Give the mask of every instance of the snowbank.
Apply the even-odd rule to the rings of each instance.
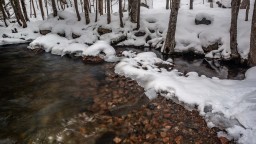
[[[121,75],[132,78],[138,82],[140,86],[144,87],[146,95],[150,98],[154,98],[159,94],[169,99],[175,99],[192,107],[196,107],[202,116],[204,116],[209,126],[216,126],[227,130],[228,134],[229,135],[240,143],[249,144],[256,142],[256,137],[252,135],[256,134],[256,120],[255,116],[256,112],[256,78],[255,80],[256,67],[249,69],[246,74],[246,79],[241,81],[235,80],[221,80],[217,78],[208,78],[204,76],[198,76],[196,72],[191,72],[184,76],[184,75],[176,70],[169,71],[163,68],[159,68],[155,65],[158,63],[166,63],[155,56],[155,54],[150,52],[138,54],[136,57],[133,53],[125,52],[126,55],[133,55],[133,57],[124,58],[121,62],[116,65],[115,72]]]

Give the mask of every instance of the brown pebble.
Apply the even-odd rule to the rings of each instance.
[[[121,138],[117,137],[116,137],[112,140],[116,143],[120,143],[122,140]]]
[[[181,144],[182,138],[182,136],[177,136],[175,139],[176,144]]]
[[[223,137],[219,137],[219,138],[221,142],[221,144],[228,144],[229,140],[227,138]]]

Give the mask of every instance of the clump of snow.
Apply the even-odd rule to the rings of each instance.
[[[196,15],[195,19],[199,21],[201,21],[204,17],[206,20],[210,20],[212,23],[214,19],[214,16],[207,13],[200,13],[196,14]]]
[[[102,53],[104,53],[104,60],[109,62],[113,62],[117,61],[116,53],[115,49],[106,42],[104,41],[98,41],[93,45],[84,50],[83,55],[88,56],[97,56]]]
[[[163,61],[157,58],[155,54],[149,52],[145,52],[134,56],[122,59],[115,67],[115,72],[121,75],[132,78],[138,82],[140,86],[144,87],[146,93],[149,98],[155,98],[154,91],[169,99],[176,99],[188,105],[198,105],[198,110],[202,116],[205,116],[207,122],[211,126],[218,126],[225,129],[228,133],[226,133],[240,143],[250,144],[251,143],[255,143],[256,139],[255,135],[256,131],[256,120],[255,116],[256,112],[256,80],[254,75],[256,71],[255,67],[247,71],[245,80],[221,80],[217,78],[208,78],[204,76],[199,76],[196,72],[191,72],[184,76],[176,70],[168,71],[162,68],[158,68],[155,64]],[[125,52],[127,56],[129,52]]]

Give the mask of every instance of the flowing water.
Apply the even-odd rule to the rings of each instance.
[[[0,143],[29,143],[32,139],[35,140],[35,137],[40,137],[40,139],[49,139],[49,133],[59,132],[63,127],[63,120],[72,118],[79,113],[87,111],[89,107],[93,104],[94,98],[97,97],[97,93],[102,85],[106,85],[105,64],[95,65],[85,65],[78,58],[77,60],[66,57],[55,56],[48,53],[37,54],[25,48],[28,46],[24,44],[22,45],[16,45],[0,47]],[[203,74],[210,77],[215,76],[222,78],[226,78],[243,79],[245,69],[235,68],[224,66],[201,59],[188,60],[180,58],[176,58],[175,61],[176,65],[175,67],[185,73],[189,71],[197,71],[200,75]]]

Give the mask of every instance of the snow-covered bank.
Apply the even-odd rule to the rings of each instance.
[[[241,81],[235,80],[221,80],[217,78],[208,78],[204,76],[198,76],[196,72],[191,72],[184,76],[176,70],[172,70],[170,71],[163,68],[158,68],[157,63],[167,63],[156,57],[155,53],[149,52],[141,53],[137,55],[129,52],[124,52],[127,58],[122,59],[120,63],[116,65],[115,72],[121,75],[132,78],[138,82],[140,86],[144,87],[146,95],[150,98],[154,98],[159,94],[169,99],[177,99],[186,105],[192,106],[197,108],[201,115],[205,117],[209,127],[216,126],[226,130],[229,136],[241,143],[246,144],[256,143],[255,132],[256,134],[256,121],[255,117],[256,111],[256,78],[255,76],[256,70],[255,66],[246,72],[246,79]],[[220,137],[224,133],[219,133]]]
[[[50,32],[53,34],[58,34],[70,40],[74,40],[78,43],[85,44],[92,44],[99,40],[103,40],[115,45],[126,46],[149,46],[157,48],[161,48],[165,39],[169,20],[170,10],[165,10],[165,2],[162,0],[155,0],[153,9],[141,8],[141,26],[140,30],[133,30],[136,28],[136,24],[130,23],[128,16],[128,12],[124,13],[123,22],[124,20],[124,28],[120,28],[119,23],[119,16],[117,12],[112,14],[112,21],[110,24],[106,24],[106,14],[99,16],[98,22],[93,22],[95,17],[94,13],[90,15],[91,21],[89,25],[85,25],[84,14],[81,13],[82,20],[78,22],[76,16],[74,8],[71,7],[58,12],[58,16],[54,18],[51,14],[45,21],[34,21],[28,22],[28,28],[23,29],[16,24],[11,24],[8,28],[0,27],[0,35],[6,35],[0,39],[0,45],[15,43],[20,43],[30,41],[40,36],[40,30],[45,30]],[[191,51],[206,55],[206,57],[217,58],[229,58],[230,54],[229,32],[230,26],[230,19],[231,9],[218,8],[215,4],[214,8],[209,8],[209,3],[203,4],[201,0],[194,0],[194,10],[188,10],[188,0],[182,0],[178,18],[176,36],[176,52]],[[249,21],[245,23],[244,18],[245,10],[240,10],[238,21],[238,50],[242,58],[247,58],[249,52],[250,30],[252,10],[250,12]],[[205,17],[211,21],[211,24],[207,25],[202,24],[198,25],[195,24],[195,19],[199,19]],[[19,33],[11,33],[11,31],[16,28]],[[106,29],[104,33],[100,33],[100,28]],[[214,45],[216,47],[208,49],[208,47]],[[252,8],[254,2],[252,0],[251,5],[251,10]],[[226,4],[231,2],[226,0]]]

